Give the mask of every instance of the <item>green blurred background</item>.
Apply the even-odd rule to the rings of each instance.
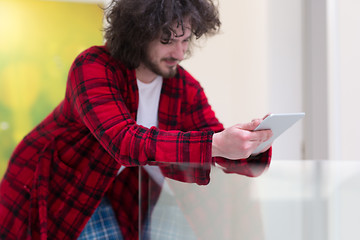
[[[73,60],[80,52],[93,45],[101,45],[103,41],[102,34],[103,12],[99,4],[52,1],[30,0],[0,0],[0,180],[7,167],[8,160],[17,143],[35,126],[52,111],[55,106],[63,99],[68,71]]]

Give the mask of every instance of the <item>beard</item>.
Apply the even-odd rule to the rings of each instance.
[[[143,62],[144,65],[150,70],[154,73],[163,77],[164,78],[171,78],[175,76],[177,72],[177,64],[176,66],[168,67],[167,70],[162,70],[158,64],[150,59],[147,55]],[[161,59],[161,61],[166,60],[168,59],[163,58],[165,59]],[[173,60],[177,60],[175,59],[170,59]]]

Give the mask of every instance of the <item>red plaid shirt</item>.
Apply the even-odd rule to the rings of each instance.
[[[141,193],[144,199],[156,198],[160,188],[148,194],[147,183],[151,180],[143,169],[135,166],[150,164],[159,164],[165,176],[182,181],[204,184],[209,183],[210,164],[216,162],[228,168],[227,172],[236,172],[250,176],[254,174],[248,160],[232,161],[211,157],[212,134],[223,129],[212,110],[200,85],[192,76],[179,66],[178,73],[174,78],[164,79],[158,112],[159,128],[147,128],[137,125],[135,121],[137,112],[138,94],[135,71],[127,69],[123,64],[111,58],[105,47],[92,47],[78,56],[71,67],[67,84],[65,99],[55,108],[53,112],[22,140],[15,150],[0,186],[0,239],[75,239],[80,233],[105,194],[109,197],[115,211],[125,239],[137,239],[139,211],[138,198],[139,190],[138,173],[142,171]],[[262,163],[264,167],[270,162],[270,150],[251,162]],[[196,164],[202,168],[183,168],[180,163]],[[128,167],[117,177],[117,171],[122,166]],[[147,212],[147,205],[142,204],[143,213]]]

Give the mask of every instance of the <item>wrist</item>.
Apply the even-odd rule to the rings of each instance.
[[[219,134],[221,133],[214,133],[212,139],[212,157],[216,157],[220,156],[219,143],[219,136],[220,138]]]

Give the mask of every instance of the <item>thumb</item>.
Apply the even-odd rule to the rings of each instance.
[[[257,119],[252,120],[251,122],[242,124],[237,124],[237,127],[244,130],[252,131],[260,124],[261,120]]]

